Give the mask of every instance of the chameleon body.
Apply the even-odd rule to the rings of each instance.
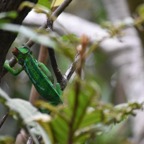
[[[22,67],[21,69],[17,70],[15,70],[9,66],[7,62],[6,61],[4,67],[13,74],[17,75],[18,74],[23,70],[26,72],[29,78],[33,84],[40,95],[49,102],[54,105],[58,105],[58,104],[62,103],[61,98],[60,100],[61,91],[60,87],[57,83],[56,88],[53,84],[51,78],[51,74],[47,67],[42,63],[38,62],[32,55],[30,49],[26,47],[25,46],[23,47],[15,48],[13,51],[13,53],[16,58],[18,62]]]

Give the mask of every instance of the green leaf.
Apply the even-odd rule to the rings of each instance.
[[[9,11],[11,12],[1,12],[0,15],[0,24],[5,23],[9,23],[14,19],[17,17],[17,12],[13,11]]]
[[[20,99],[9,99],[6,103],[6,104],[10,109],[11,110],[19,114],[19,115],[23,120],[25,124],[29,124],[34,121],[37,120],[46,121],[50,121],[50,119],[51,119],[49,115],[43,114],[37,110],[38,109],[34,107],[30,102]]]
[[[56,117],[53,121],[50,122],[53,133],[53,136],[56,141],[57,142],[61,144],[66,143],[67,143],[67,139],[69,130],[68,128],[68,124],[65,120],[60,117]]]
[[[37,4],[27,1],[25,1],[20,5],[19,10],[25,9],[23,8],[27,7],[32,8],[38,13],[43,13],[47,15],[48,16],[51,14],[49,12],[51,11],[49,10],[50,4],[46,6],[46,5],[45,1],[42,1],[38,3],[43,3],[43,5],[39,4]]]
[[[52,7],[57,7],[63,3],[65,1],[63,0],[53,0],[52,3]]]
[[[92,104],[92,100],[94,103],[98,97],[97,88],[97,84],[94,82],[87,82],[87,83],[83,81],[80,81],[79,86],[80,84],[80,92],[78,96],[78,106],[76,110],[75,120],[74,125],[76,126],[74,126],[75,128],[80,125],[80,123],[82,124],[84,116],[85,116],[87,110],[90,106]],[[75,90],[76,92],[75,87],[75,83],[74,83],[71,85],[65,90],[64,95],[65,99],[67,99],[67,102],[69,106],[69,112],[66,113],[71,113],[71,116],[73,111],[73,110],[75,106],[75,93],[76,95]],[[68,112],[68,109],[67,110]]]
[[[101,123],[103,120],[103,114],[102,110],[93,110],[95,111],[85,113],[85,115],[83,119],[83,121],[80,125],[80,128],[86,127],[91,125]]]
[[[97,117],[96,118],[95,120],[88,122],[89,119],[88,118],[84,118],[87,113],[87,110],[91,103],[91,102],[95,96],[96,99],[97,95],[97,84],[92,82],[86,83],[80,80],[79,83],[80,88],[80,92],[78,95],[78,106],[74,111],[75,103],[75,82],[74,82],[69,86],[68,86],[64,92],[63,96],[66,100],[65,103],[69,106],[61,110],[58,116],[56,116],[54,120],[50,122],[51,124],[52,129],[55,135],[54,136],[58,143],[67,143],[68,138],[70,135],[70,131],[74,131],[74,133],[80,128],[84,127],[90,124],[95,124],[96,120],[98,123],[99,115],[100,114],[95,115],[95,117],[93,116],[90,117],[93,118]],[[62,118],[64,117],[61,116],[65,116],[66,120]],[[74,140],[75,134],[71,136],[73,137]],[[74,113],[75,113],[74,120],[73,117]],[[83,121],[85,123],[82,125]],[[73,119],[73,122],[71,120]],[[71,122],[73,123],[71,124],[70,124]]]
[[[11,12],[4,12],[0,13],[0,20],[4,18],[9,18],[13,19],[17,17],[17,12],[13,11],[9,11]]]
[[[42,5],[50,9],[51,6],[51,2],[48,0],[38,0],[38,4]]]
[[[142,4],[139,6],[138,7],[136,10],[140,17],[144,18],[144,4]]]
[[[40,125],[38,125],[38,129],[40,132],[41,137],[42,136],[44,143],[45,144],[52,144],[52,137],[50,137],[46,130],[47,130],[46,127],[46,124],[47,123],[41,122],[42,123],[45,124],[44,128],[43,126],[42,128],[42,124]],[[48,125],[47,124],[47,126],[48,126]],[[39,123],[39,124],[40,124],[40,123]]]
[[[58,38],[57,36],[53,36],[49,35],[48,34],[45,30],[38,30],[36,31],[30,28],[25,26],[21,26],[13,24],[8,24],[4,23],[6,24],[0,24],[0,29],[13,32],[20,33],[20,34],[30,38],[31,40],[35,41],[35,42],[43,45],[49,47],[53,48],[57,51],[64,54],[66,56],[72,60],[74,59],[74,54],[75,56],[76,50],[73,48],[75,48],[75,44],[74,46],[71,42],[71,45],[68,41],[68,45],[66,39],[64,42],[63,40]]]
[[[51,114],[53,118],[50,122],[51,123],[38,122],[43,128],[47,134],[51,139],[54,144],[56,140],[57,142],[61,143],[65,142],[67,137],[66,134],[67,132],[68,134],[68,125],[67,121],[63,115],[61,113],[61,109],[62,109],[61,105],[60,105],[56,107],[55,107],[48,103],[43,101],[38,101],[36,104],[40,109],[44,109],[46,111],[51,111]]]
[[[23,123],[27,125],[28,126],[27,128],[29,129],[30,133],[33,133],[35,135],[41,135],[46,144],[50,144],[51,139],[50,141],[49,135],[46,135],[46,133],[42,127],[37,123],[40,122],[49,122],[51,119],[49,115],[40,113],[33,105],[28,102],[24,100],[18,99],[9,99],[6,103],[6,104],[10,109],[12,111],[16,112],[21,119],[22,119]]]
[[[41,127],[42,129],[41,128],[41,133],[43,136],[45,143],[47,144],[47,142],[51,141],[51,143],[54,143],[53,132],[52,131],[49,123],[40,121],[37,121]]]

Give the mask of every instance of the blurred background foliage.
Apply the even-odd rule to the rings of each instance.
[[[141,108],[136,105],[127,105],[122,113],[125,114],[123,119],[123,117],[118,118],[119,111],[112,106],[122,103],[127,101],[125,97],[119,97],[122,91],[121,84],[118,83],[117,75],[118,75],[114,68],[110,66],[109,58],[104,52],[97,48],[86,60],[84,67],[84,78],[87,84],[83,83],[83,82],[76,79],[70,81],[70,83],[64,92],[63,98],[66,105],[68,105],[68,108],[57,109],[59,114],[55,113],[56,110],[43,102],[38,104],[39,107],[45,107],[51,109],[54,119],[51,123],[45,123],[40,121],[36,121],[45,129],[51,127],[54,134],[51,136],[54,141],[62,143],[66,143],[67,141],[68,131],[70,127],[66,121],[70,122],[73,114],[73,108],[75,104],[74,100],[75,96],[75,92],[74,83],[78,81],[80,87],[80,91],[78,94],[84,99],[88,96],[95,100],[89,104],[91,105],[86,104],[86,100],[79,100],[81,108],[77,108],[78,112],[75,117],[75,121],[79,121],[79,118],[81,118],[81,123],[87,119],[84,119],[82,115],[87,113],[86,110],[91,106],[97,115],[91,115],[86,124],[89,123],[93,126],[97,126],[94,131],[88,131],[89,133],[83,137],[78,138],[78,142],[80,143],[95,144],[93,143],[102,144],[130,144],[129,137],[131,137],[131,128],[128,124],[131,122],[128,120],[124,120],[125,119],[128,114],[132,114],[134,109]],[[105,11],[104,6],[101,0],[86,0],[80,1],[74,0],[66,10],[66,12],[74,14],[90,21],[101,24],[103,21],[107,20],[106,12]],[[8,73],[1,81],[1,88],[9,94],[13,98],[20,98],[25,100],[29,100],[29,95],[31,88],[31,83],[24,71],[16,77],[15,77]],[[17,134],[20,128],[18,122],[9,116],[0,131],[0,136],[11,136],[16,137]],[[56,50],[56,55],[59,66],[63,74],[65,73],[72,61],[71,60],[68,55],[68,53],[63,53],[67,50],[64,49],[62,53]],[[11,47],[20,46],[28,40],[21,32],[15,41]],[[76,50],[76,47],[80,42],[79,38],[74,42],[71,37],[65,37],[69,39],[62,42],[65,43],[69,43],[73,48],[74,54]],[[39,50],[39,44],[35,44],[32,48],[33,54],[37,59]],[[7,109],[2,105],[0,105],[0,118],[6,113]],[[38,3],[50,8],[50,1],[48,4],[46,0],[40,0]],[[10,49],[6,59],[12,58],[11,49]],[[66,117],[67,121],[61,119],[65,114],[71,117]],[[115,126],[115,124],[122,120],[125,121]],[[47,66],[52,70],[49,60]],[[83,105],[85,108],[85,112],[81,111]],[[105,113],[105,111],[110,111],[112,115]],[[124,113],[129,107],[131,111]],[[74,141],[76,141],[77,137],[73,136]],[[14,12],[11,16],[15,17]],[[48,135],[51,132],[46,131]],[[80,128],[76,127],[75,131]],[[71,126],[75,127],[75,123]],[[61,39],[65,39],[62,36]],[[100,120],[95,119],[99,118]],[[60,38],[56,36],[58,39]],[[95,98],[92,97],[95,96]],[[63,130],[63,132],[60,131]]]

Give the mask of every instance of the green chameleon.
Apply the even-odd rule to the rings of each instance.
[[[5,62],[4,67],[6,69],[11,73],[14,75],[18,75],[23,69],[26,72],[29,78],[33,84],[40,95],[49,102],[54,105],[58,105],[58,104],[62,103],[62,101],[60,97],[62,92],[59,84],[57,83],[55,87],[53,83],[52,84],[52,79],[51,74],[47,67],[42,63],[38,62],[32,55],[32,52],[26,46],[15,48],[14,49],[12,52],[13,54],[16,58],[18,62],[22,67],[19,69],[14,69],[11,67],[9,65],[8,61]]]

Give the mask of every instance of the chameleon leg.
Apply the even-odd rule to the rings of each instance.
[[[49,78],[52,83],[54,82],[54,81],[53,77],[50,71],[49,70],[43,63],[39,62],[38,61],[38,65],[39,67],[42,71],[48,78],[48,80]]]
[[[22,66],[20,69],[16,69],[16,70],[11,67],[10,66],[8,60],[6,60],[4,64],[4,67],[7,71],[16,76],[17,75],[23,70]]]

